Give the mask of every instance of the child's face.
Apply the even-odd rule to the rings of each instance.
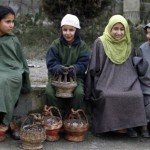
[[[11,32],[14,27],[14,21],[15,17],[13,14],[9,14],[5,16],[6,17],[1,20],[0,21],[0,36],[1,36],[7,33]]]
[[[123,38],[125,34],[125,30],[123,24],[119,23],[117,23],[112,27],[111,32],[112,33],[110,33],[113,38],[117,40],[119,40]]]
[[[62,32],[63,36],[68,43],[70,44],[74,41],[75,31],[76,33],[76,28],[72,26],[66,25],[65,24],[62,28]]]
[[[150,42],[150,28],[147,28],[147,31],[146,36],[149,42]]]

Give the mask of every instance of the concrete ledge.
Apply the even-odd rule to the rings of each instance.
[[[13,115],[16,116],[24,116],[31,112],[41,112],[41,111],[46,103],[46,96],[45,91],[46,85],[32,85],[32,88],[30,93],[26,94],[21,94],[14,110],[14,111]],[[86,110],[88,116],[89,114],[90,116],[91,112],[89,104],[86,104]]]
[[[46,85],[42,85],[38,86],[36,85],[32,85],[32,88],[30,93],[26,94],[21,94],[19,98],[18,102],[15,108],[14,113],[13,115],[16,116],[23,116],[29,113],[30,112],[36,112],[40,111],[43,107],[45,105],[46,101],[45,91]]]

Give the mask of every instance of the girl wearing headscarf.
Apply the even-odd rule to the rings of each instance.
[[[146,124],[146,118],[145,113],[142,93],[136,72],[133,66],[132,60],[131,49],[131,42],[129,28],[128,24],[126,20],[123,16],[119,15],[113,15],[110,19],[104,31],[103,35],[96,39],[94,43],[92,54],[87,74],[86,96],[86,100],[91,102],[92,106],[92,129],[95,134],[113,131],[120,133],[128,133],[132,137],[136,137],[137,133],[133,129],[133,127],[141,126]]]
[[[22,50],[20,43],[17,38],[12,32],[14,25],[15,13],[10,7],[4,6],[0,6],[0,118],[1,124],[6,125],[4,126],[9,126],[10,123],[13,115],[13,111],[16,103],[19,97],[21,90],[23,91],[21,92],[29,92],[30,90],[29,71],[26,60],[23,55]]]

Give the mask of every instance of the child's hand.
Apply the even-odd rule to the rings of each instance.
[[[75,76],[76,72],[75,74],[75,70],[74,66],[70,65],[72,66],[69,66],[69,71],[68,69],[69,75],[71,77]]]

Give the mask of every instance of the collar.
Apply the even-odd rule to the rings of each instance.
[[[76,36],[72,44],[70,45],[73,46],[77,45],[81,43],[81,39],[80,36]],[[68,43],[63,36],[64,35],[61,35],[60,40],[60,42],[66,45],[68,45]]]

